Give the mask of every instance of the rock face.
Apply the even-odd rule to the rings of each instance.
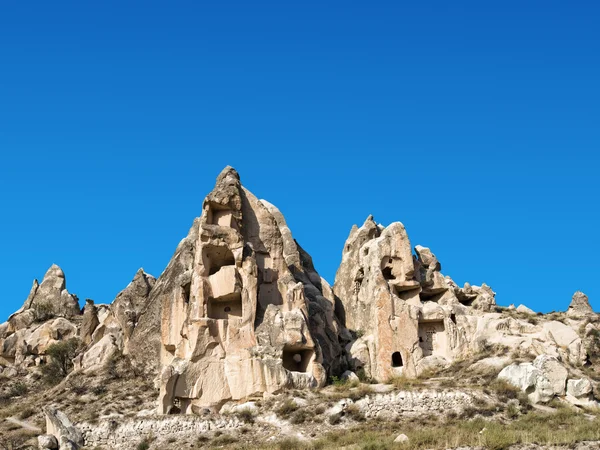
[[[567,316],[575,318],[585,317],[586,316],[595,315],[593,310],[589,303],[588,297],[581,291],[578,291],[573,295],[571,303],[568,308],[567,312]]]
[[[192,412],[202,407],[219,405],[230,399],[239,399],[266,392],[276,392],[286,388],[303,388],[324,385],[331,365],[340,365],[342,350],[338,342],[339,326],[334,314],[334,300],[331,289],[315,272],[310,260],[294,241],[282,216],[274,206],[261,201],[241,186],[237,172],[228,166],[218,177],[215,188],[204,200],[202,216],[195,221],[188,235],[179,245],[168,267],[158,280],[152,294],[153,311],[160,310],[161,324],[160,343],[161,383],[158,412]],[[148,319],[147,334],[158,325]]]
[[[81,337],[84,343],[88,345],[84,352],[78,356],[75,366],[79,369],[83,369],[87,371],[100,368],[116,353],[127,355],[131,355],[130,340],[137,326],[139,319],[145,312],[149,304],[149,297],[156,280],[150,275],[139,269],[133,279],[125,289],[119,293],[111,305],[102,308],[102,314],[98,313],[98,308],[91,303],[86,304],[81,332]],[[151,356],[146,354],[140,349],[136,356],[150,363],[157,363],[157,359],[152,360]]]
[[[354,226],[344,246],[341,264],[336,275],[334,294],[341,302],[339,313],[347,328],[354,331],[356,338],[347,348],[352,368],[358,372],[363,371],[367,377],[382,381],[396,375],[414,376],[423,371],[447,365],[464,350],[467,343],[463,328],[468,326],[470,311],[490,311],[495,305],[494,294],[488,286],[474,287],[467,284],[462,289],[440,273],[441,265],[435,256],[428,248],[416,246],[416,258],[412,253],[411,245],[404,226],[398,222],[385,227],[376,224],[371,215],[360,228]]]
[[[123,344],[125,354],[129,353],[129,341],[132,336],[141,316],[144,314],[149,303],[149,296],[156,282],[154,277],[146,273],[140,268],[136,273],[130,284],[122,291],[117,296],[111,306],[111,310],[123,333]]]
[[[568,372],[565,366],[554,357],[542,353],[531,363],[512,364],[506,367],[499,373],[498,378],[505,380],[527,394],[531,403],[546,403],[556,397],[562,397],[566,396],[566,400],[573,404],[597,407],[597,403],[591,398],[592,390],[592,384],[589,379],[568,379]]]
[[[45,275],[41,284],[34,280],[33,286],[23,306],[18,311],[11,315],[6,323],[0,325],[0,365],[33,366],[37,364],[47,348],[55,342],[77,336],[78,328],[73,322],[81,318],[81,312],[76,295],[71,294],[67,291],[64,273],[58,266],[52,265]]]

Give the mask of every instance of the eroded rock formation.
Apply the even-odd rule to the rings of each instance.
[[[331,288],[316,273],[309,258],[294,241],[282,215],[274,206],[259,200],[241,185],[237,172],[228,166],[218,177],[215,188],[205,199],[201,217],[196,219],[188,235],[179,245],[175,255],[157,282],[153,294],[154,302],[160,302],[161,319],[160,352],[161,371],[159,412],[192,412],[202,407],[218,405],[229,399],[239,399],[266,392],[276,392],[287,387],[304,388],[324,385],[329,368],[340,366],[342,350],[338,340],[340,329],[334,313],[334,300]]]
[[[442,272],[442,265],[430,248],[412,247],[404,226],[399,221],[384,228],[370,216],[361,227],[354,226],[345,244],[333,289],[316,271],[310,256],[295,240],[281,212],[273,205],[257,198],[241,185],[237,172],[228,166],[218,177],[214,189],[204,200],[201,216],[195,219],[187,236],[180,242],[170,262],[158,280],[141,270],[109,306],[88,300],[81,311],[77,297],[67,291],[64,273],[57,265],[50,268],[39,285],[36,280],[23,307],[0,326],[0,374],[11,377],[33,372],[46,362],[46,350],[54,343],[77,337],[82,343],[74,364],[75,370],[97,375],[116,360],[132,362],[136,374],[156,380],[159,414],[218,412],[225,403],[279,392],[289,388],[300,389],[322,386],[331,375],[356,381],[370,379],[382,382],[399,375],[413,377],[444,368],[459,358],[479,358],[478,365],[492,364],[501,377],[527,392],[532,402],[546,402],[556,397],[587,407],[596,405],[593,395],[596,383],[579,368],[596,364],[600,348],[600,321],[583,293],[577,291],[567,312],[543,316],[524,306],[504,308],[496,306],[495,294],[489,286],[458,285]],[[61,439],[49,423],[50,436],[40,438],[48,446]],[[530,362],[513,362],[513,355],[528,355]],[[496,348],[495,357],[478,357]],[[368,415],[381,406],[376,402]]]
[[[495,305],[494,294],[486,285],[480,288],[467,285],[461,289],[440,273],[441,265],[435,256],[428,248],[417,246],[415,257],[404,226],[399,221],[386,227],[376,224],[371,215],[360,228],[354,226],[344,246],[341,264],[336,275],[334,292],[341,302],[340,314],[344,319],[346,327],[355,333],[356,338],[347,348],[350,363],[355,371],[364,372],[366,377],[382,381],[397,375],[414,376],[428,369],[446,365],[463,350],[467,341],[462,328],[468,323],[468,309],[479,308],[487,311]]]

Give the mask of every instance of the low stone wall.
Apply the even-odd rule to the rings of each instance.
[[[171,416],[156,416],[127,418],[103,419],[96,424],[82,423],[77,424],[83,435],[86,447],[92,448],[99,446],[109,448],[135,448],[136,444],[146,436],[182,438],[217,430],[229,430],[241,427],[244,424],[235,417],[231,417],[209,420],[190,415],[175,415]]]
[[[381,417],[392,418],[402,415],[411,414],[436,413],[442,413],[450,411],[459,411],[473,404],[474,396],[469,393],[461,391],[432,391],[428,390],[416,392],[403,391],[385,394],[379,394],[368,396],[356,402],[356,404],[367,418]]]

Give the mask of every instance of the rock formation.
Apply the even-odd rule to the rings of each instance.
[[[495,305],[494,292],[487,286],[478,287],[465,284],[465,288],[460,288],[450,279],[441,275],[441,265],[435,256],[428,248],[417,246],[415,257],[404,226],[397,222],[386,227],[376,224],[371,215],[360,228],[354,226],[344,246],[341,264],[336,275],[334,293],[341,301],[340,314],[347,328],[354,331],[356,338],[347,348],[351,365],[357,371],[363,371],[367,377],[382,381],[396,375],[414,376],[428,369],[447,365],[466,348],[465,328],[470,328],[470,315],[475,311],[491,311]]]
[[[0,365],[7,364],[18,366],[32,366],[39,365],[42,361],[41,357],[48,346],[55,342],[77,336],[78,327],[70,321],[80,317],[81,313],[77,297],[69,293],[66,288],[66,282],[64,272],[56,265],[52,265],[46,273],[40,285],[35,279],[30,293],[23,306],[16,312],[9,317],[8,321],[0,325]]]
[[[573,295],[571,303],[568,308],[567,312],[567,316],[574,318],[579,318],[587,316],[594,316],[595,314],[589,303],[588,297],[581,291],[578,291]]]
[[[205,199],[201,217],[196,219],[188,235],[179,245],[168,267],[157,281],[152,296],[154,312],[158,307],[161,313],[160,356],[161,370],[159,412],[192,412],[208,406],[218,405],[230,399],[239,399],[266,392],[276,392],[286,388],[304,388],[324,385],[330,368],[340,366],[342,349],[338,341],[340,330],[334,314],[334,300],[331,288],[316,273],[309,258],[294,241],[282,215],[274,206],[259,200],[241,185],[237,172],[228,166],[218,177],[215,188]],[[157,329],[155,323],[146,326],[147,331]]]
[[[0,374],[3,380],[21,378],[34,385],[47,361],[50,345],[76,337],[81,341],[71,372],[60,389],[92,390],[78,385],[77,376],[94,381],[93,391],[100,397],[108,392],[102,383],[131,383],[147,393],[144,416],[182,413],[204,417],[171,418],[163,423],[155,416],[147,421],[130,413],[127,423],[116,424],[110,414],[97,425],[86,422],[83,435],[54,407],[46,408],[48,434],[39,437],[39,448],[70,448],[97,443],[119,446],[143,430],[174,430],[182,436],[221,427],[242,428],[238,415],[249,408],[257,414],[262,406],[252,397],[269,397],[293,390],[320,388],[330,379],[347,387],[366,381],[403,383],[404,378],[444,371],[458,359],[475,361],[468,368],[493,369],[489,381],[498,377],[524,391],[531,402],[548,402],[555,398],[588,408],[597,407],[598,382],[592,375],[600,360],[600,320],[583,293],[577,291],[566,313],[538,314],[523,305],[504,308],[496,305],[495,292],[488,286],[458,285],[442,272],[442,265],[431,249],[418,245],[412,248],[406,229],[399,221],[384,227],[369,216],[361,227],[354,226],[346,240],[333,288],[316,271],[311,256],[295,241],[282,213],[273,205],[257,198],[242,186],[237,171],[227,166],[217,178],[214,190],[205,197],[201,212],[158,280],[140,269],[109,306],[87,300],[82,312],[77,297],[67,291],[64,272],[53,264],[39,284],[36,280],[23,307],[0,326]],[[447,409],[457,412],[477,405],[475,392],[390,392],[393,386],[380,384],[369,387],[374,394],[355,401],[345,397],[324,413],[339,420],[345,412],[367,419],[389,417],[395,420],[406,413]],[[115,375],[117,361],[132,369]],[[305,399],[294,399],[295,406],[306,404]],[[7,391],[0,384],[0,401]],[[16,389],[13,393],[17,399],[23,390]],[[321,390],[305,395],[319,397]],[[363,385],[351,394],[359,395]]]

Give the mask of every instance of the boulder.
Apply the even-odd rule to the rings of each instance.
[[[46,419],[46,433],[55,437],[60,446],[60,450],[67,449],[78,449],[85,445],[81,431],[73,425],[64,413],[52,407],[47,406],[43,409]]]
[[[541,370],[536,367],[531,363],[522,363],[520,364],[512,364],[506,367],[499,373],[498,378],[504,380],[528,394],[529,400],[533,403],[545,403],[551,400],[554,396],[554,392],[553,387],[549,380],[545,377]]]
[[[55,450],[59,449],[59,445],[57,440],[56,437],[50,434],[45,434],[47,435],[42,435],[38,436],[38,448],[41,450],[47,450],[45,449]]]
[[[405,443],[409,442],[409,439],[407,435],[405,434],[400,434],[394,439],[394,443]]]
[[[541,371],[543,375],[549,382],[554,395],[561,396],[565,394],[565,391],[568,374],[567,369],[554,357],[544,354],[539,356],[534,360],[533,365]]]
[[[341,378],[342,380],[346,380],[352,382],[356,382],[360,381],[359,378],[354,372],[350,371],[344,371],[346,372],[342,373]]]
[[[567,382],[567,387],[566,391],[568,395],[578,399],[589,398],[593,391],[593,386],[590,380],[586,378],[581,379],[569,379]]]

